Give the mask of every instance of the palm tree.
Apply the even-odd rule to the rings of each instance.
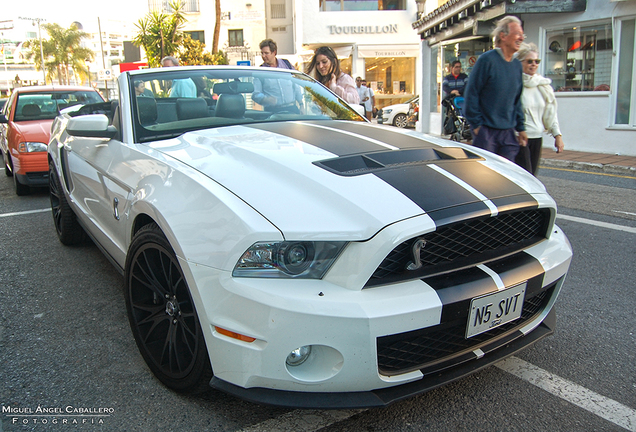
[[[51,78],[56,75],[60,84],[70,84],[69,70],[74,71],[82,80],[82,77],[88,77],[88,69],[86,62],[92,60],[94,56],[92,50],[81,46],[82,39],[88,37],[88,33],[78,30],[74,23],[67,30],[56,23],[42,25],[49,35],[49,39],[42,41],[42,49],[44,57],[44,65],[41,64],[39,41],[35,40],[30,40],[25,43],[25,47],[28,49],[27,58],[33,58],[37,70],[45,69],[47,73],[47,77]]]
[[[135,24],[139,31],[133,40],[134,45],[143,47],[149,62],[149,67],[160,67],[162,57],[175,55],[181,46],[183,39],[183,33],[181,30],[186,20],[182,12],[183,6],[183,2],[179,1],[174,1],[169,4],[173,12],[169,15],[163,12],[155,11],[151,11],[146,17],[141,19]]]

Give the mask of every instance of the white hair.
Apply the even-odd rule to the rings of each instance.
[[[510,32],[509,26],[512,22],[522,26],[521,20],[514,16],[506,16],[498,21],[495,28],[491,34],[492,37],[494,38],[495,46],[499,46],[501,39],[501,33],[507,36]]]

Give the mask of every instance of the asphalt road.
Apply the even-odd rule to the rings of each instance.
[[[57,241],[51,218],[49,207],[47,190],[25,198],[14,195],[11,179],[0,175],[0,419],[0,431],[44,430],[173,431],[469,431],[636,431],[636,302],[634,277],[636,244],[636,179],[542,169],[539,176],[559,203],[561,215],[576,217],[557,221],[568,235],[575,252],[570,273],[557,302],[558,320],[557,333],[513,358],[525,371],[536,367],[534,379],[519,376],[495,366],[452,384],[383,409],[352,411],[299,411],[251,404],[212,390],[202,396],[186,397],[166,389],[151,374],[139,354],[128,325],[122,290],[123,280],[94,245],[66,248]],[[540,383],[559,383],[561,378],[568,381],[554,392],[542,389]],[[593,398],[592,409],[585,401]]]

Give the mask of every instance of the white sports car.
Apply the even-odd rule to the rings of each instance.
[[[210,386],[252,401],[288,406],[334,408],[380,406],[422,392],[467,375],[512,354],[553,332],[555,323],[554,305],[573,256],[568,240],[555,223],[556,205],[540,182],[520,168],[492,154],[458,143],[370,124],[334,94],[304,74],[293,71],[243,67],[180,67],[127,72],[118,77],[119,100],[85,106],[56,118],[49,147],[51,204],[57,234],[64,245],[82,242],[87,234],[125,277],[125,294],[131,328],[144,360],[160,381],[178,392],[198,392]],[[196,94],[176,93],[196,86]]]

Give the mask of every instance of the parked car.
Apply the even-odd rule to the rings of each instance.
[[[191,394],[212,387],[251,401],[286,406],[333,408],[382,406],[450,382],[502,359],[554,332],[555,304],[573,256],[567,238],[555,224],[556,206],[540,182],[516,165],[480,149],[424,135],[376,128],[323,86],[300,72],[274,68],[209,66],[128,71],[118,76],[119,101],[84,106],[76,112],[63,114],[54,122],[49,152],[51,202],[56,233],[63,244],[81,243],[88,234],[124,276],[124,294],[132,333],[149,368],[168,388]],[[247,100],[269,79],[272,87],[294,89],[298,97],[294,104],[258,110]],[[172,82],[190,79],[206,87],[219,99],[165,97]],[[142,81],[157,97],[135,97],[134,82]]]
[[[29,193],[31,186],[49,186],[48,171],[47,146],[49,142],[51,126],[55,117],[64,109],[74,105],[101,102],[105,101],[96,90],[87,87],[67,86],[37,86],[32,87],[21,87],[14,90],[0,116],[0,149],[3,159],[6,176],[13,176],[16,195],[25,195]]]
[[[411,103],[419,104],[419,95],[403,103],[383,107],[378,113],[378,124],[389,124],[401,128],[407,127],[408,115]]]

